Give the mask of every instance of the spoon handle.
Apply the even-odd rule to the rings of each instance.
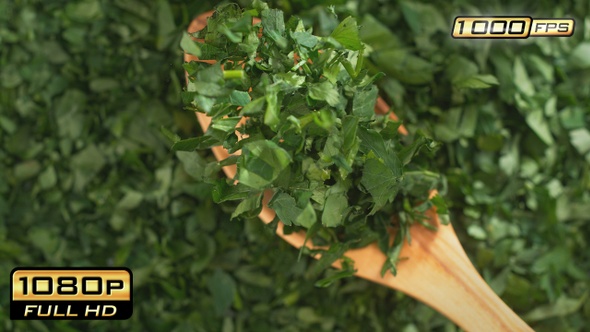
[[[441,225],[434,210],[427,212],[430,218],[430,222],[439,229],[435,232],[431,231],[418,224],[411,228],[412,239],[411,244],[405,243],[400,256],[409,258],[398,263],[398,273],[395,277],[389,272],[381,279],[380,269],[386,258],[376,245],[348,252],[347,256],[353,259],[358,270],[358,276],[403,292],[423,302],[447,317],[466,331],[534,331],[500,299],[478,273],[463,249],[451,225]]]

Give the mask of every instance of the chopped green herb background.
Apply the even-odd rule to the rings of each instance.
[[[194,114],[184,109],[181,93],[185,84],[181,46],[198,54],[183,34],[193,16],[213,8],[213,1],[15,0],[0,3],[0,273],[0,330],[13,331],[367,331],[456,331],[456,326],[431,309],[400,293],[354,278],[339,279],[338,270],[322,269],[313,259],[285,243],[248,212],[252,206],[239,207],[235,201],[220,201],[216,187],[204,178],[220,170],[208,164],[212,157],[209,153],[173,152],[169,139],[201,136]],[[371,47],[364,62],[370,74],[385,73],[376,85],[409,130],[411,141],[421,132],[441,143],[435,154],[405,152],[433,174],[444,174],[445,190],[441,191],[449,207],[450,218],[466,251],[486,281],[536,331],[584,331],[590,323],[590,23],[590,3],[582,1],[487,1],[414,1],[278,0],[268,3],[289,15],[296,14],[318,34],[328,36],[348,15],[357,18],[360,39]],[[15,266],[112,266],[129,266],[134,274],[134,316],[127,321],[107,322],[40,321],[30,322],[8,320],[9,273]],[[449,35],[454,16],[486,14],[543,17],[572,17],[577,21],[573,38],[532,38],[524,40],[454,40]],[[404,186],[429,188],[425,177],[406,173]],[[302,34],[297,37],[301,44],[313,45],[314,39]],[[243,94],[232,95],[232,103],[245,103]],[[260,112],[260,105],[251,105],[250,112]],[[297,84],[297,77],[284,77]],[[358,46],[344,41],[350,49]]]

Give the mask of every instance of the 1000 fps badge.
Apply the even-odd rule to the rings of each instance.
[[[132,291],[132,272],[126,268],[14,268],[11,273],[10,319],[15,320],[56,320],[60,319],[91,320],[121,320],[130,318],[133,312]]]

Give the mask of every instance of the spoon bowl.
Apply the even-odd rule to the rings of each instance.
[[[434,208],[426,212],[430,224],[436,227],[438,231],[432,231],[417,223],[410,228],[411,236],[411,245],[405,241],[400,256],[409,258],[398,263],[396,277],[388,271],[382,278],[380,269],[387,258],[375,243],[365,247],[348,251],[344,254],[355,262],[356,276],[407,294],[430,306],[467,331],[534,331],[497,296],[478,273],[462,247],[451,224],[442,226]],[[279,222],[276,233],[294,247],[300,248],[304,245],[311,249],[315,248],[311,241],[305,242],[305,231],[285,235],[283,222]],[[267,206],[272,193],[266,192],[263,201],[264,205],[258,217],[265,223],[270,223],[275,217],[275,212]],[[203,29],[207,24],[207,20],[214,12],[210,11],[202,14],[193,20],[188,29],[189,34]],[[218,161],[225,159],[231,155],[220,145],[211,149]],[[198,122],[205,132],[212,121],[207,115],[197,112]],[[375,112],[382,114],[388,112],[389,106],[380,97],[376,102]],[[237,172],[237,165],[223,166],[224,172],[228,178],[234,179]],[[196,57],[185,53],[184,62],[199,61]],[[401,125],[398,131],[406,136],[407,130]],[[340,262],[336,261],[333,266],[340,269]],[[431,191],[430,196],[436,195],[436,191]],[[397,119],[394,114],[389,114],[393,119]]]

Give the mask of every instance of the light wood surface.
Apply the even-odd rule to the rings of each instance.
[[[533,330],[499,298],[476,271],[462,247],[451,225],[441,225],[434,210],[429,210],[427,214],[431,224],[438,227],[438,231],[433,232],[420,225],[411,226],[411,244],[405,243],[400,256],[409,258],[398,263],[398,272],[395,277],[389,272],[382,278],[380,274],[381,268],[386,259],[375,243],[360,249],[350,250],[344,254],[354,260],[357,276],[405,293],[425,303],[450,319],[466,331],[531,331]],[[283,232],[283,224],[279,223],[277,234],[294,247],[299,248],[304,244],[305,232],[293,233],[286,236]],[[195,32],[204,28],[212,11],[201,15],[191,22],[188,31]],[[276,213],[265,204],[270,198],[270,193],[266,192],[264,201],[265,203],[259,217],[263,222],[268,223],[274,219]],[[203,132],[207,129],[211,121],[204,113],[196,113]],[[230,155],[221,147],[213,147],[213,152],[217,160],[223,160]],[[380,97],[376,105],[376,112],[382,114],[388,112],[389,106]],[[238,168],[234,165],[223,167],[226,177],[234,179]],[[185,62],[199,60],[193,56],[185,54]],[[399,130],[401,134],[407,134],[407,130],[402,126]],[[306,247],[313,248],[313,244],[309,240]],[[397,119],[392,112],[389,117]],[[335,263],[334,267],[340,267],[339,263]]]

